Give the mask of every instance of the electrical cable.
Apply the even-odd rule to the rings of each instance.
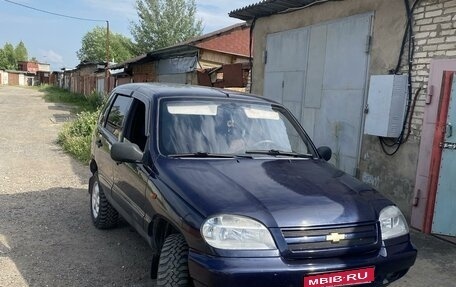
[[[397,75],[402,64],[402,59],[405,49],[406,44],[408,41],[408,53],[407,62],[408,70],[407,74],[408,84],[408,95],[406,111],[404,117],[404,123],[399,137],[392,143],[388,143],[386,138],[379,137],[381,147],[384,153],[391,156],[397,153],[402,145],[408,140],[411,132],[411,121],[416,102],[417,96],[421,90],[420,86],[415,97],[415,102],[412,103],[412,74],[415,45],[414,41],[413,20],[413,13],[420,0],[415,0],[411,8],[408,0],[404,0],[407,16],[407,20],[398,61],[396,67],[392,72]],[[407,136],[404,138],[405,131],[408,123],[408,127]],[[387,151],[386,147],[392,148],[395,147],[393,151]]]
[[[15,2],[10,0],[3,0],[6,2],[19,6],[30,9],[36,11],[57,16],[73,19],[82,21],[101,22],[108,22],[108,20],[94,19],[86,18],[71,16],[63,14],[52,12],[46,10],[40,9],[33,7],[20,3]]]

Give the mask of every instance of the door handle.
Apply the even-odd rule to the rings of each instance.
[[[102,147],[103,145],[102,141],[100,140],[102,139],[97,139],[99,140],[96,140],[95,144],[96,144],[98,148]]]
[[[447,123],[447,127],[446,132],[447,136],[445,137],[449,138],[452,137],[453,130],[452,125],[451,123]]]

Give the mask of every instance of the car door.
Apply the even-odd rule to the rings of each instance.
[[[145,198],[146,185],[149,174],[148,168],[142,163],[118,163],[115,168],[114,174],[113,197],[119,204],[126,214],[127,219],[131,225],[135,226],[140,234],[143,230]],[[142,151],[147,153],[148,131],[148,115],[146,107],[146,101],[139,99],[133,95],[132,104],[124,127],[122,141],[129,142],[137,144]]]
[[[131,105],[132,100],[130,96],[124,94],[116,93],[111,96],[110,101],[105,112],[102,116],[97,127],[93,149],[94,156],[98,167],[98,174],[100,183],[106,195],[110,198],[114,175],[115,162],[110,158],[110,152],[112,144],[118,141],[123,127],[126,115]]]

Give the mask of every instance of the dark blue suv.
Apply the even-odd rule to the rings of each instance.
[[[120,215],[146,239],[153,251],[151,274],[157,279],[158,286],[275,286],[300,287],[365,285],[370,286],[383,286],[403,276],[415,262],[417,251],[411,243],[407,223],[399,209],[375,190],[337,169],[327,161],[331,159],[331,150],[326,147],[316,148],[292,114],[280,104],[255,96],[219,89],[173,85],[145,84],[129,84],[115,88],[100,116],[93,140],[90,168],[93,175],[90,180],[91,215],[95,226],[102,229],[114,227]]]

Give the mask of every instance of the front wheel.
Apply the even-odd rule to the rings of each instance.
[[[190,280],[189,281],[188,260],[188,247],[184,237],[180,234],[171,234],[166,238],[161,251],[157,275],[157,287],[185,287],[189,286]]]
[[[92,220],[96,228],[101,229],[107,229],[116,226],[119,218],[119,214],[115,209],[108,201],[99,183],[98,174],[99,173],[95,173],[92,178],[90,182],[90,208]]]

